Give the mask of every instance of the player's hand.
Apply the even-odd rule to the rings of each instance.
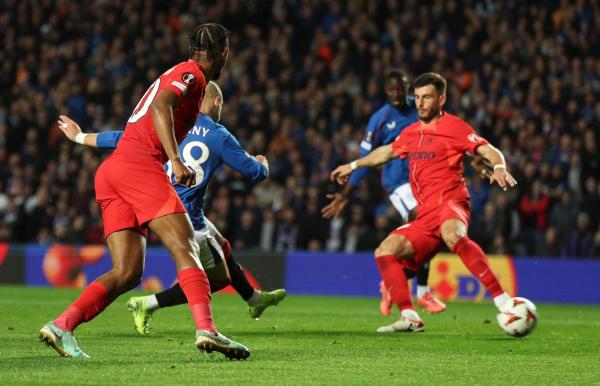
[[[175,160],[177,161],[172,161],[172,166],[173,174],[175,177],[176,182],[185,186],[188,187],[195,185],[196,181],[196,175],[194,171],[186,165],[179,159]]]
[[[489,161],[488,161],[484,158],[476,154],[470,162],[470,165],[477,171],[480,173],[481,178],[488,178],[488,179],[492,176],[493,172],[493,168],[489,165]]]
[[[80,126],[74,121],[65,115],[60,115],[57,123],[60,129],[61,129],[68,139],[74,142],[77,134],[82,133]]]
[[[344,195],[339,193],[333,194],[327,194],[327,198],[331,199],[331,202],[322,208],[321,212],[323,218],[327,219],[334,218],[338,218],[347,204],[348,200]]]
[[[348,180],[349,176],[352,172],[353,171],[350,164],[345,164],[338,167],[333,171],[331,173],[330,177],[331,181],[334,181],[341,185],[344,185]]]
[[[493,172],[489,178],[491,185],[495,181],[505,192],[509,187],[511,188],[517,185],[517,181],[511,174],[507,172],[506,168],[500,167],[502,168],[496,168]]]
[[[264,156],[259,154],[255,156],[255,159],[264,166],[267,170],[267,173],[269,170],[269,166],[267,158]]]

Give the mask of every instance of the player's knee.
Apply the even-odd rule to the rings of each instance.
[[[453,251],[455,247],[459,240],[467,236],[465,231],[458,229],[454,229],[444,232],[442,232],[442,237],[445,243],[450,250]]]
[[[123,292],[130,290],[138,286],[141,282],[143,270],[138,267],[117,267],[114,271],[115,277],[116,275],[118,285]]]
[[[375,253],[376,258],[384,256],[391,255],[395,256],[398,258],[407,258],[411,256],[412,247],[409,241],[403,236],[397,236],[392,239],[391,238],[387,238],[376,248]]]
[[[200,248],[195,240],[184,240],[180,241],[175,241],[168,247],[169,251],[172,256],[176,261],[180,261],[183,259],[191,258],[195,260],[199,258],[200,254]]]

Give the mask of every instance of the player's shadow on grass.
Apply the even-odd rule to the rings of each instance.
[[[504,336],[500,335],[501,336],[479,335],[469,335],[471,336],[466,336],[465,339],[475,340],[482,341],[493,341],[494,343],[501,342],[507,342],[509,343],[522,341],[522,339],[508,336]]]
[[[299,337],[321,337],[325,338],[346,337],[359,337],[372,338],[375,336],[384,336],[374,331],[370,331],[366,330],[362,331],[341,331],[319,330],[287,330],[282,329],[278,330],[256,331],[229,332],[231,335],[235,335],[241,337],[271,337],[275,335],[288,338]]]

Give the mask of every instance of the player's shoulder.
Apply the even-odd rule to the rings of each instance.
[[[395,142],[400,140],[401,138],[405,139],[411,136],[412,135],[416,135],[413,133],[418,133],[418,129],[420,126],[421,122],[418,120],[414,122],[405,127],[398,135],[395,139]]]
[[[191,85],[198,82],[202,84],[206,83],[203,72],[200,67],[195,61],[191,60],[187,60],[179,63],[167,70],[162,76],[172,78],[180,78],[185,84]]]
[[[413,122],[406,126],[402,132],[410,132],[417,129],[421,126],[421,121],[419,120],[417,120]]]
[[[209,116],[202,113],[198,118],[197,122],[211,131],[212,136],[218,137],[224,139],[222,140],[228,139],[231,137],[235,138],[231,132],[222,124],[214,120]]]
[[[470,125],[465,120],[458,116],[445,112],[444,113],[444,122],[449,125],[464,127],[470,127]]]
[[[171,71],[174,72],[179,71],[179,72],[183,71],[200,72],[201,72],[200,66],[195,61],[191,60],[187,60],[176,64],[168,71],[167,72]]]
[[[380,107],[372,113],[371,118],[371,120],[378,120],[382,118],[385,115],[389,113],[389,109],[391,105],[388,103],[386,103]]]
[[[391,105],[389,103],[385,103],[385,104],[376,110],[371,116],[369,120],[369,125],[372,130],[376,129],[380,126],[385,123],[386,119],[390,116],[391,112],[390,109]]]

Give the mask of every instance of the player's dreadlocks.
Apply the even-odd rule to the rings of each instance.
[[[189,54],[191,58],[195,51],[207,51],[207,59],[212,60],[223,52],[228,43],[228,39],[230,35],[230,31],[223,26],[217,23],[206,23],[198,26],[194,29],[190,37],[190,50]]]

